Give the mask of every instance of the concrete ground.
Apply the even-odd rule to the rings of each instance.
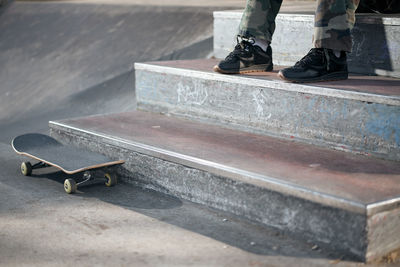
[[[272,266],[363,266],[364,264],[348,261],[324,249],[315,247],[310,243],[294,239],[276,230],[256,225],[242,219],[170,196],[124,184],[120,184],[112,188],[108,188],[101,184],[84,187],[76,195],[68,195],[64,192],[62,184],[66,175],[53,169],[45,169],[36,172],[32,178],[20,175],[19,165],[23,158],[17,155],[8,144],[0,144],[0,159],[2,163],[0,175],[0,266],[94,266]]]
[[[33,177],[25,177],[20,174],[19,167],[22,158],[12,151],[10,144],[12,137],[27,132],[47,132],[47,121],[99,113],[117,112],[134,108],[134,99],[132,63],[137,61],[205,57],[212,51],[212,7],[161,7],[108,5],[96,3],[86,4],[63,2],[33,3],[17,2],[0,13],[0,164],[0,266],[171,266],[359,266],[364,264],[348,261],[335,254],[306,242],[295,239],[272,229],[253,224],[245,220],[170,196],[124,184],[111,188],[99,185],[84,188],[76,195],[65,195],[62,185],[65,175],[52,169],[39,170]],[[190,25],[181,22],[192,21]]]

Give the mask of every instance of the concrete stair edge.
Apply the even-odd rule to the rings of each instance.
[[[374,82],[376,89],[371,88],[365,91],[350,89],[360,83],[367,87],[370,82],[368,77],[364,80],[358,76],[354,76],[354,85],[346,81],[341,86],[348,89],[344,89],[331,83],[321,84],[296,84],[284,82],[275,77],[274,73],[265,73],[267,78],[260,78],[260,76],[224,75],[212,72],[212,60],[197,60],[193,61],[182,61],[135,63],[136,85],[136,91],[139,109],[160,112],[226,126],[246,131],[284,138],[295,138],[300,141],[354,153],[372,154],[378,157],[394,160],[400,160],[399,140],[395,137],[400,129],[396,125],[396,116],[400,111],[400,96],[389,88],[400,82],[393,78],[383,78]],[[260,94],[262,105],[263,113],[258,115],[256,109],[255,94]],[[389,91],[384,95],[381,86],[387,83]],[[220,107],[213,103],[222,101],[229,101]],[[338,115],[326,117],[323,113],[330,113]],[[281,98],[289,99],[278,106]],[[204,98],[201,103],[197,103],[198,97]],[[381,118],[387,117],[383,126]],[[378,128],[382,130],[380,134],[375,132]],[[374,129],[370,129],[368,125],[374,125]],[[312,124],[307,124],[308,120],[312,120]],[[274,118],[280,118],[279,123]],[[160,92],[157,88],[164,88]],[[287,111],[282,106],[287,106]],[[330,125],[336,125],[333,129]],[[305,103],[304,98],[308,99]],[[325,117],[315,115],[319,114]]]
[[[134,63],[135,70],[141,70],[154,72],[158,73],[178,75],[184,77],[192,77],[210,80],[215,80],[232,83],[268,88],[272,88],[285,91],[311,94],[325,96],[361,101],[380,104],[400,106],[400,96],[389,96],[376,94],[345,90],[329,88],[307,84],[295,83],[287,83],[282,81],[264,80],[257,79],[250,77],[246,77],[235,75],[222,75],[218,73],[207,72],[189,69],[155,65],[150,62],[146,63]]]
[[[258,177],[252,173],[241,172],[238,176],[237,169],[230,169],[223,166],[161,149],[144,144],[136,143],[93,131],[77,128],[62,122],[50,122],[51,135],[63,142],[85,147],[112,157],[120,157],[125,154],[127,162],[123,169],[118,167],[119,174],[123,176],[125,181],[167,193],[215,208],[224,210],[260,223],[264,223],[306,238],[319,242],[322,246],[330,244],[330,248],[341,251],[362,260],[370,261],[398,247],[397,242],[387,242],[394,233],[400,232],[399,227],[387,228],[387,224],[392,227],[400,211],[399,206],[400,198],[365,205],[305,190],[303,188],[278,182],[273,179],[261,175]],[[268,206],[280,207],[290,213],[297,214],[297,208],[303,208],[302,214],[307,220],[303,222],[289,223],[288,228],[280,223],[280,218],[272,219],[271,214],[262,214],[272,208],[260,206],[260,196],[265,196],[271,201],[278,201],[275,203],[269,202]],[[149,180],[143,179],[142,174],[154,175],[153,169],[157,169],[155,176],[160,170],[172,176],[166,182],[154,180],[155,177]],[[190,175],[204,181],[192,183],[173,177]],[[319,231],[313,232],[314,223],[322,224],[316,228],[323,227],[328,237]],[[333,231],[342,231],[343,236],[337,239],[328,236]],[[250,192],[258,192],[255,202],[240,199],[241,197],[252,198]],[[210,184],[216,192],[208,192]],[[237,192],[236,196],[228,192]],[[140,183],[135,183],[138,176]],[[308,226],[310,220],[315,222]],[[383,220],[386,224],[377,223]],[[356,226],[360,231],[355,231]],[[202,183],[207,184],[206,188]]]
[[[97,138],[101,138],[109,144],[116,145],[124,144],[125,147],[140,153],[166,160],[211,173],[218,176],[222,176],[242,182],[265,188],[295,197],[314,202],[324,205],[343,209],[352,212],[363,214],[373,215],[378,212],[389,210],[400,204],[400,199],[388,202],[374,203],[370,205],[364,205],[364,204],[318,192],[313,192],[305,188],[292,184],[281,181],[275,178],[235,168],[194,157],[159,148],[141,143],[137,143],[106,135],[80,129],[72,127],[57,121],[50,121],[49,124],[52,130],[65,131],[81,132]]]

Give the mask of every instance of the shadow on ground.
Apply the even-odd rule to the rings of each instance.
[[[116,186],[111,188],[106,187],[100,182],[81,187],[73,197],[82,198],[94,198],[153,218],[158,220],[208,237],[224,243],[229,246],[236,247],[251,253],[262,255],[281,256],[337,260],[335,259],[348,260],[355,260],[343,257],[340,253],[330,251],[322,246],[316,246],[315,244],[303,241],[276,229],[263,225],[255,224],[245,219],[225,212],[219,211],[168,195],[122,182]],[[58,182],[62,188],[63,180],[68,177],[62,172],[45,170],[40,174],[31,176],[34,179],[49,179]],[[68,176],[79,180],[79,175]]]

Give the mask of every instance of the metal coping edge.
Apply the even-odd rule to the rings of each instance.
[[[400,197],[395,197],[397,198],[394,198],[382,201],[375,203],[368,204],[366,208],[367,208],[367,214],[368,216],[372,216],[378,213],[383,212],[390,210],[392,210],[400,207]]]

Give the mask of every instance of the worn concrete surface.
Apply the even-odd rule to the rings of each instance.
[[[171,12],[158,9],[153,14],[147,9],[132,11],[118,7],[105,7],[92,2],[89,6],[52,3],[30,5],[19,2],[0,16],[0,59],[0,89],[1,113],[0,128],[0,245],[0,266],[91,266],[95,265],[178,266],[322,266],[333,264],[337,266],[365,266],[357,263],[335,260],[341,257],[320,249],[313,250],[314,245],[293,240],[278,232],[250,224],[233,217],[165,195],[143,190],[126,184],[110,189],[100,186],[87,187],[79,195],[69,196],[64,193],[62,186],[64,177],[61,173],[49,171],[30,178],[21,176],[19,169],[21,158],[14,153],[9,145],[11,138],[23,132],[47,132],[47,121],[81,115],[127,110],[134,106],[132,88],[131,61],[200,57],[205,57],[212,50],[211,24],[198,23],[196,29],[190,27],[190,32],[206,38],[192,45],[193,37],[187,31],[177,40],[169,41],[171,31],[158,31],[166,20],[146,20],[147,27],[154,30],[152,35],[135,35],[127,24],[123,24],[112,38],[108,38],[122,18],[134,23],[133,14],[142,12],[146,19],[162,14],[171,17],[170,25],[182,23]],[[143,47],[148,47],[150,42],[162,47],[143,51]],[[47,7],[54,12],[53,16],[46,12]],[[104,28],[112,32],[103,33],[99,28]],[[104,14],[101,21],[96,20],[100,14]],[[112,74],[108,77],[107,65]],[[5,31],[8,26],[13,31]],[[105,46],[111,50],[102,50]]]
[[[0,0],[0,12],[2,12],[2,11],[6,6],[12,2],[12,0]]]
[[[135,107],[133,63],[137,61],[161,59],[186,58],[203,58],[212,52],[212,13],[214,8],[202,7],[155,7],[130,5],[80,4],[51,2],[39,3],[16,2],[7,8],[0,16],[0,127],[2,131],[0,140],[8,143],[16,133],[46,131],[48,120],[100,113],[107,113],[132,109]],[[190,20],[196,27],[191,24],[183,23]]]
[[[131,112],[119,114],[73,119],[50,123],[52,136],[63,142],[87,148],[116,159],[125,159],[126,163],[117,171],[127,181],[222,210],[231,212],[249,219],[289,232],[306,240],[311,240],[343,254],[363,259],[368,255],[378,257],[400,246],[396,233],[400,231],[396,225],[399,221],[400,211],[395,209],[399,204],[400,188],[397,184],[400,178],[400,166],[395,162],[386,161],[313,147],[292,142],[230,130],[218,127],[144,112]],[[393,215],[367,226],[370,216],[385,211],[393,212]],[[370,238],[373,231],[380,234],[380,238]]]
[[[216,211],[176,198],[149,190],[143,190],[128,184],[120,184],[113,188],[97,185],[82,188],[80,193],[73,195],[65,195],[62,184],[65,175],[52,169],[42,170],[32,177],[25,177],[20,174],[19,165],[22,158],[14,153],[9,145],[0,143],[0,159],[2,163],[0,174],[0,266],[94,266],[248,266],[326,266],[332,264],[336,266],[364,266],[364,264],[341,260],[341,256],[320,248],[315,248],[314,244],[293,239],[276,230],[259,226],[222,212]]]
[[[316,196],[310,200],[320,203],[354,211],[361,206],[360,213],[365,213],[366,206],[392,199],[400,198],[400,164],[396,162],[383,160],[370,157],[321,148],[297,142],[285,140],[223,128],[203,123],[146,112],[135,111],[102,116],[94,116],[50,122],[50,129],[55,132],[59,130],[77,134],[92,133],[87,137],[97,141],[103,138],[113,140],[128,149],[130,145],[139,144],[143,147],[148,146],[143,152],[148,152],[150,156],[157,156],[157,150],[161,153],[167,153],[160,158],[170,161],[176,161],[186,165],[185,157],[194,164],[203,165],[204,170],[208,170],[218,175],[227,175],[222,169],[236,173],[241,171],[256,175],[253,184],[264,187],[259,180],[267,181],[272,177],[277,185],[280,181],[283,187],[287,185],[292,185],[300,191],[316,192],[310,195],[320,195],[320,200]],[[210,170],[205,167],[215,165],[215,169],[221,168],[220,173],[216,170]],[[334,196],[339,203],[333,204],[334,200],[328,200],[329,196]],[[290,194],[289,189],[285,193]],[[301,195],[290,192],[295,195]]]
[[[219,61],[211,59],[206,60],[135,63],[136,89],[138,105],[140,109],[162,112],[224,125],[241,130],[288,138],[356,153],[371,154],[387,159],[400,160],[400,99],[399,95],[400,79],[393,78],[362,76],[351,76],[349,80],[334,82],[307,84],[286,83],[276,76],[277,70],[253,75],[223,75],[212,71],[213,66]]]

